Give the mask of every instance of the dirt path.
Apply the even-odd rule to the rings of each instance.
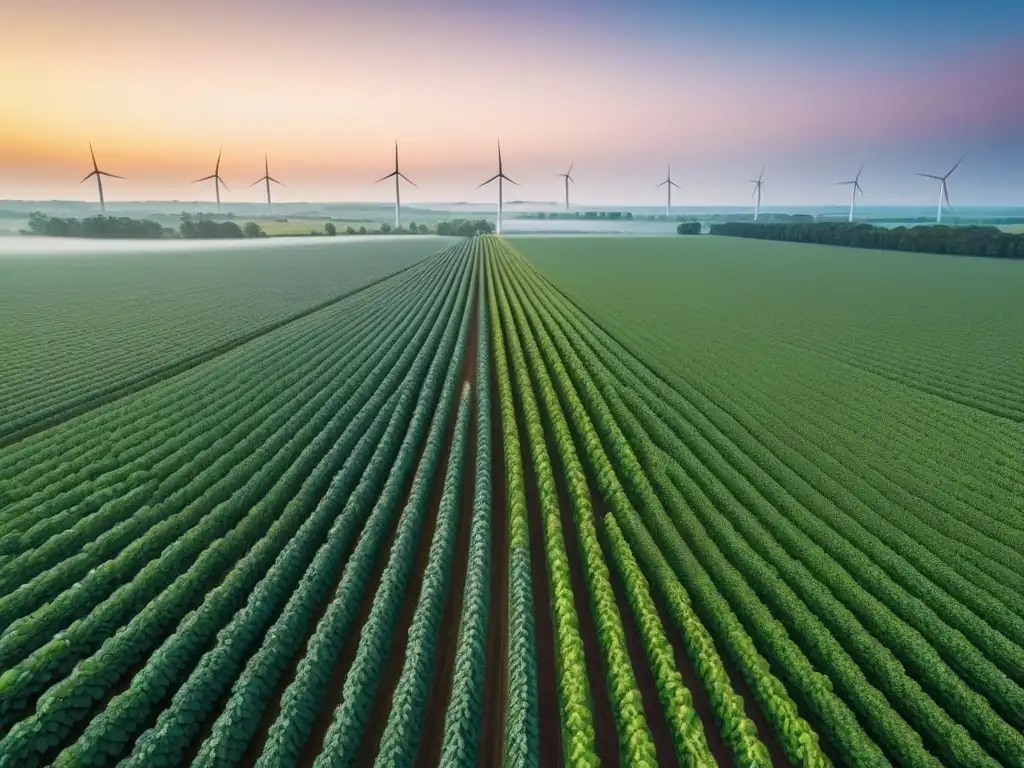
[[[503,437],[498,386],[492,353],[489,374],[491,465],[492,502],[491,525],[489,612],[487,627],[487,637],[480,747],[478,766],[501,766],[503,758],[507,692],[508,616],[509,525]],[[491,325],[499,321],[496,317],[489,317]]]
[[[608,680],[602,656],[600,642],[587,586],[577,530],[569,500],[570,498],[561,461],[553,443],[548,419],[542,419],[546,446],[552,465],[574,600],[584,652],[593,706],[596,751],[602,765],[618,765],[620,754],[616,724],[608,693]]]
[[[558,675],[547,561],[545,556],[543,528],[536,475],[527,445],[528,440],[521,401],[516,400],[515,409],[520,440],[520,451],[524,472],[524,481],[531,552],[530,556],[537,659],[537,680],[539,751],[545,766],[561,768],[564,764],[558,691]],[[506,333],[516,333],[514,327]],[[511,358],[506,348],[507,360]]]
[[[470,417],[460,490],[458,518],[448,590],[445,599],[433,668],[434,672],[425,712],[426,718],[422,732],[416,765],[435,767],[439,762],[444,732],[443,726],[426,727],[426,723],[443,722],[452,690],[452,679],[460,629],[469,551],[469,542],[474,502],[475,468],[477,449],[476,369],[479,357],[479,294],[474,288],[473,302],[465,357],[461,371],[460,382],[470,384]],[[457,404],[453,411],[457,416]]]
[[[637,622],[625,593],[624,588],[602,546],[602,555],[609,566],[611,581],[626,638],[626,642],[631,664],[642,699],[644,712],[656,749],[659,765],[673,765],[677,761],[674,742],[660,699],[653,671],[650,666]],[[609,513],[606,504],[589,472],[587,472],[587,481],[596,521],[600,521]],[[720,760],[718,765],[727,765]]]

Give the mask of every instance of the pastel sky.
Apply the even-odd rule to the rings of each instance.
[[[562,193],[557,174],[575,161],[573,199],[582,204],[659,204],[663,193],[655,188],[671,161],[679,205],[748,204],[751,179],[766,167],[765,204],[842,204],[848,193],[833,182],[851,178],[864,163],[865,204],[932,204],[937,190],[914,172],[945,173],[965,151],[969,155],[949,186],[953,205],[1024,205],[1024,3],[1019,0],[865,0],[843,3],[815,0],[590,0],[491,2],[460,0],[288,0],[100,0],[4,0],[0,69],[0,199],[93,199],[95,187],[77,183],[89,171],[88,140],[93,142],[102,168],[129,178],[105,184],[109,200],[207,198],[213,191],[188,181],[211,173],[221,143],[228,201],[258,201],[263,152],[268,152],[278,200],[389,200],[394,190],[372,182],[389,171],[394,140],[401,141],[403,171],[421,187],[405,192],[408,201],[490,201],[494,192],[473,188],[495,172],[495,139],[502,139],[507,174],[524,186],[512,198],[556,201]]]

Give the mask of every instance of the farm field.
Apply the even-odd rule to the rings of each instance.
[[[510,766],[1024,766],[1024,275],[1019,264],[715,238],[394,240],[211,255],[79,256],[0,260],[1,352],[16,351],[22,364],[0,369],[0,391],[20,399],[0,425],[0,585],[0,766]]]
[[[108,255],[59,253],[0,259],[0,355],[5,364],[0,380],[0,443],[61,418],[102,398],[166,375],[169,369],[245,341],[249,337],[422,260],[438,247],[438,240],[396,243],[383,248],[368,242],[339,243],[292,248],[276,246],[239,250],[202,248],[169,254],[112,252]]]

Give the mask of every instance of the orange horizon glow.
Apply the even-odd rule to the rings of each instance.
[[[77,183],[90,169],[88,142],[92,140],[101,168],[129,178],[104,185],[109,199],[195,199],[203,194],[190,180],[211,174],[219,145],[224,147],[223,173],[237,202],[261,199],[247,184],[261,176],[266,151],[273,175],[286,183],[280,199],[388,199],[391,190],[371,183],[391,169],[394,140],[400,141],[403,171],[424,189],[410,189],[410,200],[489,200],[490,193],[471,189],[494,171],[494,140],[501,137],[510,175],[547,195],[557,193],[556,173],[573,161],[629,196],[651,196],[647,182],[671,162],[700,185],[714,173],[737,174],[737,196],[751,170],[803,150],[850,146],[837,165],[858,164],[871,149],[889,142],[934,141],[936,128],[961,134],[1007,119],[1004,72],[1023,69],[1024,57],[1014,48],[960,56],[939,69],[909,66],[880,80],[834,62],[809,66],[795,57],[717,50],[714,44],[673,46],[610,31],[575,30],[559,20],[507,22],[499,33],[481,17],[442,18],[425,11],[403,11],[400,20],[366,9],[348,9],[320,25],[316,16],[260,2],[248,7],[190,1],[175,7],[113,0],[98,10],[57,0],[40,0],[12,11],[0,69],[19,74],[0,83],[5,118],[0,123],[0,198],[89,199],[93,191]],[[997,81],[990,90],[974,87],[982,79]]]

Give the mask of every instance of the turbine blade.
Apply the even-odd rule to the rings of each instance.
[[[573,177],[569,176],[567,176],[568,181],[575,183],[575,181]]]
[[[268,177],[268,180],[272,182],[282,186],[286,186],[281,182],[272,177]]]
[[[112,178],[125,179],[125,177],[113,174],[103,171],[97,171],[98,174]]]
[[[516,186],[522,186],[507,176],[503,174],[500,174],[500,178],[501,178]]]
[[[680,185],[679,185],[673,181],[674,182],[670,182],[671,186],[682,189],[681,188]]]
[[[203,177],[203,178],[192,181],[191,183],[197,183],[217,178],[217,176],[215,175],[209,175],[211,176]]]
[[[574,160],[570,165],[570,167],[566,175],[571,177],[571,173],[573,169],[574,165]]]
[[[215,167],[215,177],[219,172],[219,168],[221,160],[222,152],[222,145],[219,150]]]
[[[90,172],[87,176],[82,179],[79,184],[83,183],[92,177],[98,174],[98,171],[92,171],[94,172]]]
[[[94,167],[94,171],[98,171],[98,167],[95,156],[93,148],[91,141],[89,143],[90,153],[92,161]]]
[[[761,182],[763,179],[763,175],[766,166],[764,166],[763,165],[762,170],[759,176],[758,182]]]
[[[917,173],[917,176],[929,178],[941,181],[944,181],[943,177],[931,174]]]
[[[855,177],[855,182],[858,181],[864,167],[863,163]]]
[[[248,186],[252,187],[265,181],[265,177],[257,180]]]
[[[945,200],[947,208],[952,209],[948,193],[948,186],[945,184],[943,184],[943,193]]]
[[[966,157],[966,152],[957,162],[953,167],[946,175],[944,178],[948,178],[956,170]]]
[[[669,183],[668,179],[655,186],[657,187],[654,188],[659,188]]]
[[[404,180],[411,185],[416,188],[419,189],[418,185],[413,182],[407,177],[404,174],[400,173],[398,175]]]
[[[375,182],[375,184],[391,178],[399,174],[398,173],[397,171],[393,171]]]
[[[499,175],[495,175],[486,181],[480,184],[475,188],[478,189],[491,183],[499,178]]]
[[[216,176],[217,182],[218,183],[223,186],[225,190],[230,191],[228,187],[224,181],[218,176]]]

